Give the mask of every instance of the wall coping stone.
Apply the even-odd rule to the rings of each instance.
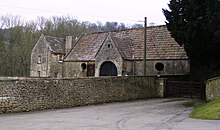
[[[215,80],[220,79],[220,77],[215,77],[210,79],[209,79],[205,81],[205,83]]]
[[[24,80],[71,80],[86,79],[106,79],[124,77],[125,79],[125,77],[129,78],[130,77],[130,78],[135,77],[154,77],[160,79],[162,78],[155,76],[105,76],[107,77],[102,76],[104,77],[79,77],[81,78],[77,77],[73,77],[61,78],[55,78],[39,77],[41,78],[37,77],[0,77],[0,81],[4,81],[7,80],[11,81],[15,80],[13,81]]]

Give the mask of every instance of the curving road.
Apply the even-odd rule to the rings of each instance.
[[[51,110],[40,112],[25,113],[11,114],[4,114],[0,115],[0,130],[65,130],[220,130],[220,121],[210,121],[191,119],[187,117],[192,110],[192,108],[185,108],[182,104],[189,101],[189,99],[151,99],[149,100],[145,100],[122,103],[113,103],[90,106],[78,107],[66,109],[55,110]]]

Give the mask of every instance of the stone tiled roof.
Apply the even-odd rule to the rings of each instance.
[[[55,37],[45,36],[45,38],[47,42],[50,47],[52,52],[54,53],[58,53],[65,54],[65,39],[63,38],[59,38]]]
[[[155,26],[153,27],[148,27],[147,30],[147,59],[188,59],[183,47],[180,47],[171,36],[169,31],[167,30],[166,26]],[[115,31],[110,32],[113,41],[117,47],[121,55],[124,59],[129,59],[142,60],[144,56],[143,57],[144,51],[144,28],[141,28],[137,29],[130,29]],[[65,60],[67,61],[71,61],[84,60],[82,61],[91,60],[95,60],[95,58],[96,54],[105,40],[109,33],[108,32],[105,32],[101,33],[96,33],[88,35],[82,36],[81,38],[66,58]]]
[[[132,40],[130,38],[120,39],[116,37],[112,37],[113,41],[117,47],[119,52],[120,52],[121,56],[125,59],[131,59],[132,57]]]
[[[109,33],[93,33],[95,34],[86,35],[81,37],[78,41],[74,47],[65,59],[65,61],[82,61],[95,60],[95,56],[102,44],[106,38],[108,34]]]
[[[180,47],[171,36],[169,31],[167,30],[166,26],[154,26],[152,27],[148,27],[147,30],[147,54],[146,58],[149,59],[188,59],[183,47]],[[123,39],[128,38],[132,40],[132,54],[136,60],[139,59],[143,59],[144,47],[144,29],[142,28],[138,29],[131,29],[119,31],[112,32],[115,37]]]

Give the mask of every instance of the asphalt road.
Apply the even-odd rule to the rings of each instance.
[[[189,101],[189,99],[152,99],[148,100],[145,100],[128,102],[124,103],[112,103],[89,106],[77,107],[73,108],[42,111],[25,113],[9,114],[4,114],[0,115],[0,130],[220,130],[220,121],[206,120],[200,120],[188,118],[189,113],[192,111],[192,107],[184,107],[182,104]]]

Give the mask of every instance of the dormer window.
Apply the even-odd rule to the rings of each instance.
[[[38,60],[37,63],[39,64],[43,63],[42,62],[41,56],[38,56]]]

